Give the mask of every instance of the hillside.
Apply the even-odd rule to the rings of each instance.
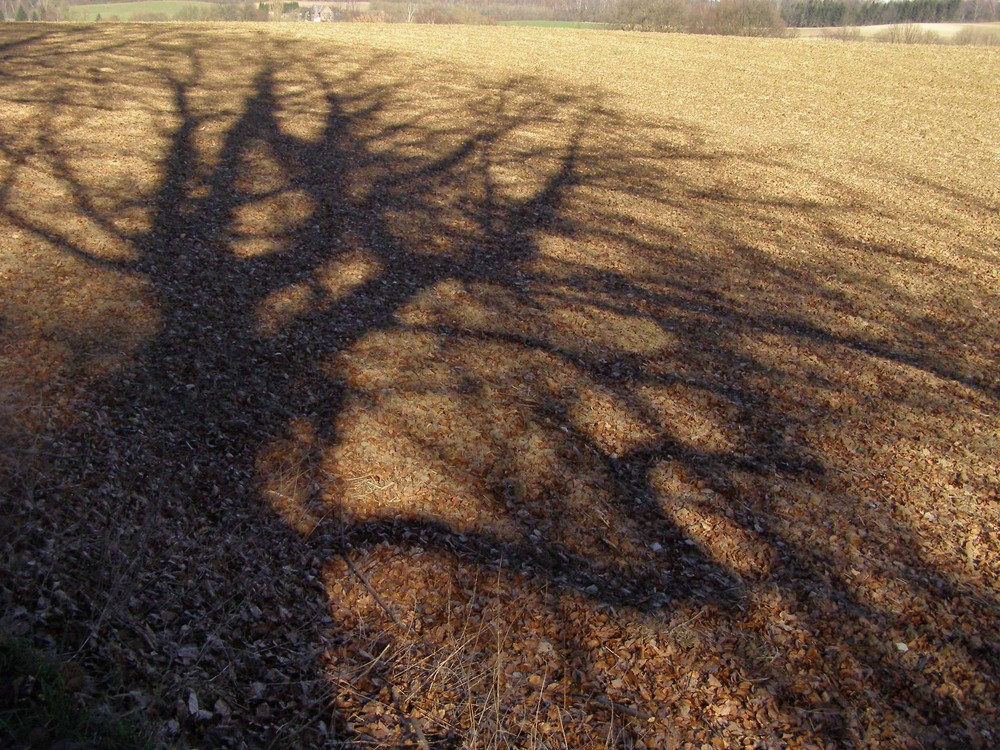
[[[0,631],[57,657],[73,700],[140,723],[157,744],[184,747],[845,747],[993,746],[1000,721],[1000,535],[1000,325],[999,50],[757,40],[556,29],[325,25],[22,25],[0,27]],[[0,694],[2,712],[31,708],[29,682]],[[36,728],[32,743],[57,740],[55,729]]]

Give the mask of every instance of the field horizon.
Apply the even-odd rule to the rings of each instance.
[[[1000,473],[1000,126],[998,49],[864,45],[538,28],[335,25],[7,25],[0,25],[0,630],[61,663],[62,687],[79,706],[135,721],[154,747],[840,747],[991,746],[1000,721]],[[42,744],[66,739],[55,725],[31,720],[39,691],[22,679],[1,695],[3,741]]]
[[[880,24],[859,26],[800,27],[792,29],[797,38],[805,39],[810,38],[815,38],[819,39],[844,32],[846,29],[857,30],[860,38],[873,38],[899,27],[911,27],[922,32],[929,32],[938,36],[942,40],[947,41],[952,40],[962,32],[972,30],[981,30],[1000,33],[1000,23],[994,22],[977,22],[973,23],[955,22],[944,22],[938,23],[919,22],[915,23]]]

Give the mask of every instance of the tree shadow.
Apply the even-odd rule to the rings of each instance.
[[[409,62],[388,55],[303,77],[308,55],[264,42],[252,71],[213,69],[227,49],[205,50],[198,34],[167,32],[134,44],[158,93],[137,105],[162,119],[163,152],[152,189],[131,196],[95,186],[47,129],[66,116],[86,118],[69,74],[36,123],[37,139],[5,149],[2,220],[82,264],[137,285],[156,322],[114,367],[86,384],[72,424],[55,432],[53,466],[18,543],[31,550],[75,513],[95,525],[78,533],[104,547],[64,544],[59,552],[92,579],[75,583],[58,641],[117,662],[132,682],[163,685],[139,704],[172,714],[190,742],[222,744],[234,730],[199,714],[217,698],[268,741],[305,745],[367,743],[461,745],[448,725],[410,716],[429,682],[397,697],[391,655],[419,651],[421,620],[378,584],[382,570],[424,553],[455,569],[451,577],[411,564],[429,602],[443,583],[466,589],[471,577],[528,578],[552,589],[537,600],[565,625],[555,645],[565,695],[588,698],[588,711],[612,711],[603,735],[624,746],[644,736],[645,708],[616,726],[613,712],[638,698],[611,685],[595,691],[597,665],[569,603],[643,622],[657,634],[710,609],[712,637],[744,632],[733,649],[733,683],[760,681],[774,711],[768,742],[788,737],[849,744],[877,741],[866,702],[889,714],[879,720],[902,742],[951,744],[988,730],[998,668],[994,647],[972,628],[999,608],[991,591],[924,558],[915,530],[845,481],[839,455],[801,432],[828,424],[817,412],[845,395],[841,371],[814,365],[817,352],[871,373],[903,365],[979,409],[996,407],[996,386],[950,357],[947,345],[906,348],[897,343],[923,325],[905,298],[879,337],[841,331],[824,316],[886,295],[881,277],[856,274],[849,293],[824,282],[830,271],[784,263],[741,239],[739,226],[794,214],[822,227],[831,220],[820,207],[704,190],[687,168],[724,169],[731,156],[710,153],[687,128],[631,124],[596,95],[552,92],[541,80],[480,81],[476,93],[428,99],[383,71]],[[39,157],[73,213],[124,248],[111,253],[18,202],[17,179]],[[370,589],[373,624],[354,622],[331,591],[349,577]],[[952,610],[948,654],[909,660],[895,644],[942,641],[933,613]],[[324,682],[337,649],[368,655],[349,688]],[[940,692],[934,680],[963,670],[986,680],[981,693],[959,697]],[[354,727],[369,708],[385,704],[402,719],[381,738]],[[884,578],[894,597],[880,602],[846,577],[854,566]],[[866,536],[846,542],[827,532],[830,509],[851,515]],[[900,382],[897,408],[930,415],[934,406]],[[221,117],[210,102],[232,79],[239,108]],[[698,224],[698,240],[654,216],[678,210]],[[62,332],[73,357],[93,346],[94,333],[76,340]],[[877,251],[826,231],[839,251]],[[143,209],[147,219],[121,229],[118,213]],[[724,246],[728,267],[706,251],[702,241]],[[896,612],[899,590],[921,606]],[[501,651],[478,641],[469,658]],[[198,138],[213,127],[219,141],[209,149]]]

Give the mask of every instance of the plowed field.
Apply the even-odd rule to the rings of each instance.
[[[143,721],[158,743],[183,747],[988,747],[1000,744],[1000,496],[1000,50],[852,45],[564,30],[305,25],[0,26],[0,629],[60,657],[73,699]]]

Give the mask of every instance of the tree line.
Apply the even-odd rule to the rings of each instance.
[[[210,7],[200,6],[189,6],[181,8],[172,18],[165,13],[152,12],[131,14],[126,20],[139,21],[264,21],[269,20],[270,10],[268,3],[261,3],[244,0],[229,0],[213,3]],[[85,3],[71,3],[66,0],[0,0],[0,21],[11,21],[30,22],[71,20],[68,9],[72,6],[85,7]],[[117,16],[102,18],[98,15],[98,20],[112,21],[119,20]],[[299,7],[297,1],[282,5]]]
[[[428,3],[376,0],[372,6],[383,20],[430,23],[488,23],[511,20],[597,21],[632,29],[768,36],[781,35],[786,27],[824,27],[911,23],[1000,21],[1000,0],[436,0]],[[173,20],[188,21],[269,21],[299,9],[296,2],[235,1],[215,3],[209,8],[191,6],[180,11]],[[68,0],[0,0],[0,20],[33,21],[54,21],[67,19]],[[165,14],[131,15],[132,20],[169,20]],[[344,21],[356,14],[345,13]]]
[[[782,3],[780,11],[783,19],[790,27],[858,26],[905,23],[968,22],[1000,20],[1000,0],[798,0]]]
[[[66,3],[62,0],[0,0],[0,21],[54,21],[63,19]]]
[[[640,26],[654,25],[664,27],[676,26],[680,18],[695,18],[695,25],[703,25],[707,19],[726,18],[749,15],[757,23],[762,15],[768,15],[765,5],[772,6],[785,24],[792,27],[889,24],[919,22],[968,22],[1000,20],[1000,0],[769,0],[762,2],[747,0],[731,3],[724,0],[438,0],[438,4],[469,9],[498,20],[553,20],[609,22]],[[691,25],[687,20],[681,26]]]
[[[768,28],[895,24],[899,23],[1000,21],[1000,0],[434,0],[439,15],[455,15],[446,8],[471,11],[468,18],[452,22],[474,22],[473,15],[482,20],[536,20],[605,22],[630,28],[710,32],[716,29],[739,29],[752,33]],[[402,0],[380,0],[376,4],[394,20],[401,15],[393,6],[429,8],[432,3],[415,3]],[[404,20],[414,20],[412,11]]]

